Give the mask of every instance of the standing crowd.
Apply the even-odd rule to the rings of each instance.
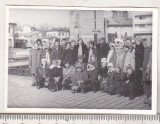
[[[90,41],[88,47],[81,38],[77,42],[73,40],[69,42],[64,40],[60,41],[59,39],[56,39],[53,47],[51,49],[51,43],[37,39],[33,45],[33,47],[30,52],[29,61],[29,65],[31,69],[32,79],[32,86],[37,86],[39,90],[39,88],[44,87],[48,87],[49,90],[54,92],[61,90],[70,90],[74,93],[79,92],[85,93],[89,91],[98,92],[96,91],[100,90],[107,93],[111,95],[116,95],[119,97],[123,96],[128,97],[131,101],[136,97],[144,94],[144,103],[150,104],[151,98],[152,71],[152,42],[150,39],[146,39],[143,43],[139,40],[135,40],[134,42],[127,43],[121,39],[115,39],[115,41],[106,43],[104,38],[101,38],[96,45],[94,41]]]

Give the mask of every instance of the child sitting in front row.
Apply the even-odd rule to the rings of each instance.
[[[135,92],[134,94],[135,86],[136,78],[132,68],[131,65],[128,65],[126,69],[126,73],[123,79],[122,87],[122,91],[121,94],[126,97],[129,96],[129,100],[133,100],[135,97]]]
[[[71,78],[72,78],[75,71],[75,69],[71,64],[71,67],[69,62],[64,62],[63,75],[62,88],[63,90],[67,89],[71,89],[71,85],[72,83]]]
[[[100,90],[104,90],[104,85],[106,81],[108,69],[107,66],[107,59],[106,58],[102,58],[101,61],[101,65],[99,69],[98,70],[98,79],[100,87]]]
[[[87,71],[83,69],[82,65],[81,64],[77,64],[79,65],[76,65],[76,70],[73,76],[72,81],[72,93],[78,92],[81,91],[83,93],[87,92],[86,91],[86,84],[88,80],[88,78]]]
[[[63,73],[63,69],[58,66],[58,64],[57,60],[53,60],[48,73],[49,77],[49,87],[48,88],[49,90],[55,92],[53,91],[61,90],[62,86]]]
[[[97,71],[98,67],[98,64],[96,60],[96,58],[94,54],[91,54],[90,57],[90,62],[87,63],[87,70],[89,81],[88,83],[91,85],[92,89],[93,92],[97,92],[98,88],[99,88],[98,79],[98,69]]]
[[[113,77],[114,86],[113,89],[114,93],[117,93],[118,97],[122,96],[121,95],[122,81],[123,75],[123,71],[122,73],[121,69],[119,65],[116,65],[115,70]]]
[[[47,63],[46,59],[42,59],[42,64],[38,66],[38,68],[36,70],[36,74],[37,88],[39,89],[44,86],[48,86],[48,69],[50,68],[47,67]]]

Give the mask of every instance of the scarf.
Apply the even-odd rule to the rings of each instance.
[[[78,52],[78,56],[82,55],[80,56],[84,55],[82,53],[82,44],[79,44]]]
[[[46,59],[48,66],[50,63],[50,56],[48,51],[46,51]]]
[[[89,51],[89,56],[88,61],[91,61],[91,56],[93,53],[92,47]]]

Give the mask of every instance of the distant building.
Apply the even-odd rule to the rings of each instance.
[[[46,38],[52,39],[56,38],[61,39],[69,38],[70,37],[70,33],[69,28],[53,28],[47,31],[46,32]]]
[[[15,32],[17,24],[15,23],[9,23],[9,27],[8,32],[9,33],[8,36],[8,42],[9,48],[10,48],[14,47],[15,43]]]
[[[134,37],[147,38],[151,38],[152,36],[152,12],[134,12],[133,17],[133,35]]]
[[[105,23],[106,29],[106,39],[108,39],[108,41],[112,42],[116,38],[124,39],[130,37],[131,39],[132,35],[132,32],[133,22],[132,18],[128,16],[128,11],[112,11],[112,16],[109,18],[107,18]]]

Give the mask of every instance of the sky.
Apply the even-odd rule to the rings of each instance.
[[[37,27],[38,26],[43,25],[47,25],[57,27],[69,27],[69,21],[70,23],[69,17],[70,13],[69,10],[54,10],[40,9],[42,10],[38,9],[12,9],[14,8],[10,9],[9,14],[9,22],[13,23],[17,23],[19,25],[28,25]]]

